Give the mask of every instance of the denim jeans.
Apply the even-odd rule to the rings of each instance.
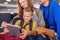
[[[45,34],[46,38],[42,37],[44,36],[38,35],[36,36],[36,40],[50,40],[50,39],[47,34],[46,36]]]
[[[35,40],[35,36],[31,35],[30,34],[27,38],[27,40]]]
[[[44,38],[40,35],[36,35],[36,40],[44,40]]]
[[[47,37],[45,38],[43,39],[45,40],[50,40],[49,36],[48,35],[44,35]]]
[[[27,37],[27,40],[43,40],[43,37],[41,35],[37,35],[35,36],[31,35]]]
[[[27,40],[50,40],[48,36],[46,35],[45,34],[46,38],[44,38],[40,35],[37,35],[35,36],[31,35],[27,37]]]

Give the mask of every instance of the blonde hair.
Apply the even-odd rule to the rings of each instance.
[[[32,8],[28,7],[26,8],[24,8],[23,12],[27,12],[31,12],[32,17],[33,15],[34,10]],[[25,13],[23,13],[23,14],[24,14]]]
[[[30,12],[34,12],[34,10],[32,8],[28,7],[23,9],[25,10],[23,11]]]

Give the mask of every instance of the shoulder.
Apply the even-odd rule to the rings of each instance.
[[[50,5],[54,7],[59,7],[59,3],[55,1],[50,1]]]
[[[21,16],[20,18],[18,15],[16,16],[11,20],[12,24],[15,24],[16,21],[21,20]]]
[[[17,21],[13,24],[18,26],[19,24],[20,26],[21,20],[17,20]]]
[[[18,20],[14,23],[20,23],[21,21],[22,20]]]
[[[13,21],[16,20],[20,20],[21,18],[21,17],[17,15],[18,16],[16,16],[12,19]]]
[[[51,1],[50,5],[51,3],[51,7],[55,8],[54,9],[54,12],[57,12],[55,13],[59,12],[60,14],[60,7],[59,3],[55,2],[56,1]]]
[[[20,18],[22,18],[18,15],[17,15],[12,19]]]
[[[33,25],[36,25],[37,24],[36,21],[33,21]]]
[[[42,12],[42,10],[35,8],[33,9],[37,10],[35,11]]]
[[[34,8],[37,14],[43,14],[43,11],[39,9],[35,8]]]
[[[33,21],[33,26],[36,27],[37,25],[36,21]]]

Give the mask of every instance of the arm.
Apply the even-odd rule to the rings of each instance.
[[[43,16],[43,11],[42,11],[38,9],[36,9],[37,14],[36,14],[38,17],[38,22],[39,26],[44,27],[45,26],[45,22]]]
[[[35,8],[34,11],[34,15],[32,19],[32,20],[37,22],[37,26],[41,26],[44,27],[45,26],[45,22],[43,16],[43,12],[40,10]]]
[[[52,30],[45,28],[45,31],[48,36],[52,38],[53,38],[54,34],[54,30]]]
[[[54,5],[56,6],[54,10],[54,13],[55,21],[57,29],[58,36],[58,40],[60,40],[59,37],[60,39],[60,6],[58,5]]]
[[[35,31],[38,33],[36,34],[45,34],[49,36],[49,37],[53,37],[54,33],[54,30],[52,30],[45,28],[41,27],[37,27]]]
[[[43,13],[40,9],[39,18],[40,22],[40,26],[43,27],[45,26],[45,22],[43,17]]]

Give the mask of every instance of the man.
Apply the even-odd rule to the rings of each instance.
[[[47,28],[55,30],[55,32],[59,33],[58,34],[58,40],[59,40],[60,36],[60,30],[59,32],[60,26],[60,10],[59,12],[60,8],[60,7],[58,3],[52,0],[38,0],[40,4],[41,4],[39,10],[40,8],[43,12],[43,14],[46,25]]]

